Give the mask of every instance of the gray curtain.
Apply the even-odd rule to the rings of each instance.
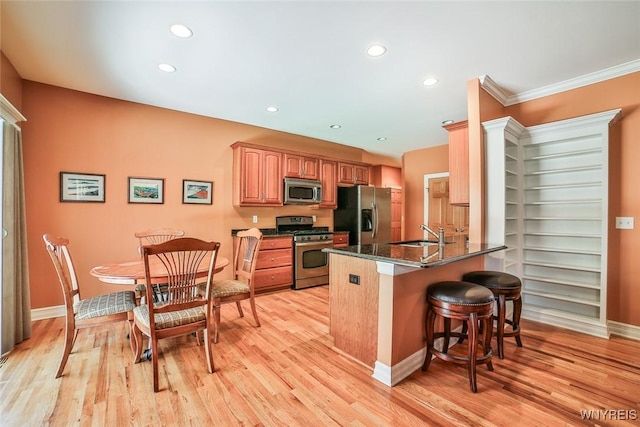
[[[0,354],[4,355],[13,349],[16,344],[21,342],[31,336],[31,316],[29,278],[28,272],[25,197],[21,129],[4,121],[3,126],[3,175],[2,192],[3,196],[2,225],[7,234],[2,243],[2,325]]]

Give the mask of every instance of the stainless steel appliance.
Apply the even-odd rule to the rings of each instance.
[[[385,243],[391,241],[391,190],[387,188],[381,188],[366,186],[356,186],[352,187],[338,187],[338,206],[334,213],[334,231],[349,231],[349,245],[359,245],[375,243]]]
[[[284,178],[284,204],[319,204],[322,200],[322,185],[319,181],[291,178]]]
[[[329,268],[328,254],[321,249],[333,247],[332,233],[328,231],[328,227],[313,227],[313,218],[309,216],[284,216],[276,218],[276,233],[281,234],[292,233],[294,245],[294,282],[293,289],[301,289],[329,283]]]

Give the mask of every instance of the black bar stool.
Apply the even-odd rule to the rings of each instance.
[[[427,289],[427,313],[425,323],[427,339],[426,350],[426,355],[422,370],[426,372],[429,367],[432,355],[449,362],[468,366],[470,390],[477,393],[476,374],[476,364],[486,364],[489,370],[493,370],[491,359],[493,352],[490,346],[492,330],[492,320],[494,296],[492,292],[485,287],[464,281],[444,281],[431,284]],[[448,350],[450,337],[462,337],[468,338],[467,357],[448,354]],[[451,332],[451,319],[462,320],[467,327],[468,332]],[[444,332],[434,332],[436,316],[444,318]],[[439,350],[434,347],[434,339],[444,338],[443,350]],[[480,326],[483,332],[482,343],[482,353],[478,355],[478,347],[480,339]]]
[[[500,359],[504,359],[504,337],[515,337],[517,346],[523,347],[520,336],[520,320],[522,308],[521,290],[522,286],[520,279],[513,275],[507,273],[496,271],[475,271],[464,274],[462,280],[484,286],[492,292],[497,300],[497,314],[494,318],[497,322],[496,327],[496,331],[498,355]],[[506,319],[506,301],[513,301],[513,314],[511,319]],[[505,331],[505,324],[511,325],[511,331]]]

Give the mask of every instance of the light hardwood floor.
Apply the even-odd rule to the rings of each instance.
[[[197,346],[193,337],[162,340],[160,347],[161,392],[153,394],[151,363],[134,364],[126,337],[126,325],[98,327],[81,331],[62,378],[54,378],[63,343],[63,318],[35,321],[32,338],[19,345],[0,366],[0,426],[136,425],[295,426],[421,426],[476,425],[481,426],[640,425],[640,342],[616,337],[606,340],[531,322],[523,322],[523,348],[517,348],[512,339],[507,341],[505,360],[494,359],[494,372],[479,366],[477,395],[469,391],[466,369],[436,359],[426,374],[419,370],[391,389],[372,379],[370,370],[334,352],[328,330],[328,287],[320,287],[299,291],[286,291],[257,297],[261,328],[254,328],[251,318],[239,319],[233,306],[224,307],[220,341],[215,347],[215,373],[207,374],[203,346]],[[600,420],[582,420],[582,410],[608,410],[598,413]]]

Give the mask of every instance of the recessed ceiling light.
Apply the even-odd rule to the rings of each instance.
[[[450,120],[446,120],[442,121],[442,125],[446,125],[454,123],[454,121],[449,119]]]
[[[377,140],[380,141],[385,141],[388,139],[385,137],[378,137]]]
[[[175,24],[170,27],[170,31],[176,36],[182,38],[188,38],[192,36],[193,32],[187,27],[183,25],[179,24]]]
[[[375,44],[377,45],[372,45],[367,49],[367,53],[369,56],[376,57],[383,55],[386,51],[386,47],[379,45]]]
[[[266,111],[271,112],[278,112],[279,110],[279,108],[275,106],[268,106],[267,108],[266,106]]]
[[[437,84],[439,80],[433,77],[430,77],[423,80],[422,84],[425,86],[432,86]]]
[[[330,128],[333,129],[337,129],[341,128],[341,125],[337,124],[330,125]]]
[[[158,67],[159,69],[165,72],[171,73],[176,71],[176,67],[170,64],[164,63],[162,63],[158,65]]]

